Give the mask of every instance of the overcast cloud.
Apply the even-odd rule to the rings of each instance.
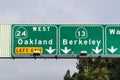
[[[80,23],[84,24],[89,23],[120,23],[120,15],[119,17],[120,11],[119,12],[120,5],[120,1],[118,0],[73,0],[0,0],[0,23],[2,24],[25,23],[31,23],[29,24],[35,23],[39,23],[37,24],[44,23],[67,23],[71,24]],[[63,77],[66,72],[67,69],[70,69],[72,73],[71,74],[75,72],[76,70],[76,64],[77,60],[48,60],[41,59],[39,60],[0,60],[0,79],[3,80],[63,80]]]
[[[2,0],[0,3],[0,8],[2,13],[1,13],[0,17],[2,17],[2,19],[0,19],[1,22],[6,23],[74,23],[91,22],[89,21],[94,22],[94,17],[87,13],[89,12],[83,8],[85,8],[85,5],[83,5],[84,1],[76,0],[19,0],[21,1],[17,0],[13,0],[9,1]]]

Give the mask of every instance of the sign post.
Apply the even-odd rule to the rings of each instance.
[[[100,55],[104,53],[104,30],[102,26],[94,25],[63,25],[59,27],[59,52],[61,55],[62,57],[62,55],[65,56],[80,55],[80,54],[85,53],[88,55],[95,54],[92,56],[96,55]]]
[[[36,53],[40,54],[40,55],[42,54],[44,56],[55,56],[57,53],[57,45],[58,47],[57,38],[58,40],[57,35],[57,27],[54,25],[20,25],[14,24],[16,25],[12,25],[12,55],[18,57],[30,57],[32,56],[33,58],[33,54]]]

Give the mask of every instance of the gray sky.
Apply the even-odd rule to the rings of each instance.
[[[1,18],[0,21],[2,23],[112,23],[119,23],[119,17],[120,19],[119,13],[120,15],[119,9],[120,5],[119,7],[120,1],[118,0],[91,0],[93,1],[89,0],[0,0],[0,11],[1,9],[0,18]]]
[[[36,60],[31,59],[25,60],[26,59],[22,60],[1,60],[0,63],[0,79],[3,80],[63,80],[63,76],[64,76],[68,68],[69,69],[71,70],[71,74],[73,74],[73,72],[77,71],[76,68],[76,64],[77,60],[54,60],[56,59],[52,60],[48,59],[46,60],[44,59],[40,60],[42,59]]]
[[[71,24],[80,23],[84,24],[89,23],[120,23],[120,10],[119,12],[120,5],[120,1],[118,0],[73,0],[0,0],[0,22],[1,24],[6,23],[4,24],[21,23],[31,23],[29,24],[35,23],[39,23],[37,24],[44,23],[67,23]],[[63,77],[66,72],[67,69],[70,69],[72,74],[73,73],[78,70],[76,70],[76,64],[77,60],[48,60],[41,59],[39,60],[1,60],[0,63],[0,80],[45,80],[63,80]]]

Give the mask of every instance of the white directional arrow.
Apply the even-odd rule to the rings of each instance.
[[[114,48],[114,46],[110,46],[112,47],[107,49],[112,53],[113,53],[119,48]]]
[[[67,47],[63,48],[65,49],[61,49],[66,55],[70,50],[71,52],[71,49],[67,49]]]
[[[53,47],[49,47],[49,49],[44,49],[49,53],[51,54],[56,50],[51,48]]]
[[[99,49],[97,46],[96,49],[91,49],[97,54],[103,49]]]

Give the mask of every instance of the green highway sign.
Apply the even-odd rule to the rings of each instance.
[[[12,56],[17,57],[33,57],[35,53],[40,55],[36,57],[56,57],[57,54],[57,57],[76,57],[82,54],[86,54],[88,58],[89,57],[91,56],[95,57],[99,56],[106,57],[119,57],[120,51],[120,25],[116,24],[15,24],[11,25],[11,50]]]
[[[87,53],[87,55],[93,54],[96,55],[103,54],[104,52],[104,30],[102,26],[96,25],[63,25],[59,27],[59,41],[60,39],[59,44],[60,44],[59,47],[59,54],[63,54],[64,56],[64,54],[68,55],[72,54],[73,56],[73,54],[78,55],[82,53]]]
[[[120,54],[120,48],[119,50],[120,46],[120,25],[108,25],[107,27],[106,25],[105,32],[105,37],[106,35],[105,44],[106,42],[105,46],[106,44],[105,51],[106,55],[112,55],[112,56],[116,54]]]
[[[53,55],[57,54],[57,47],[58,45],[57,38],[58,40],[57,35],[57,27],[54,25],[36,25],[38,24],[34,25],[21,25],[23,24],[19,25],[15,24],[16,25],[12,25],[12,30],[11,28],[12,32],[12,55],[15,56],[29,56],[33,54],[34,53],[38,53],[42,55]]]

